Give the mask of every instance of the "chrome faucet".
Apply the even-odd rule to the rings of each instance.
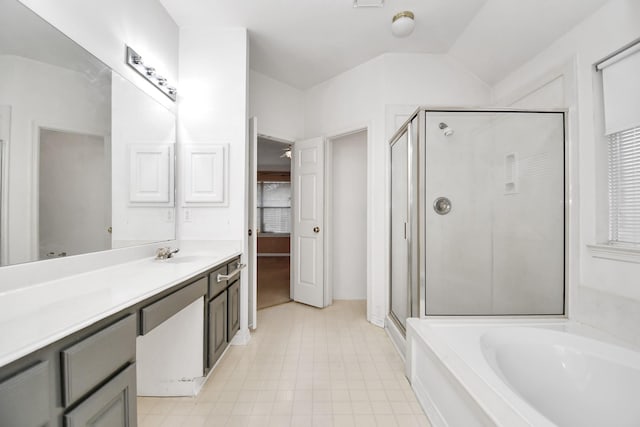
[[[158,259],[162,260],[172,258],[175,253],[179,252],[179,248],[177,248],[173,250],[169,247],[162,247],[157,249],[156,254],[156,259]]]

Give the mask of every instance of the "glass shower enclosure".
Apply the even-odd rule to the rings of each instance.
[[[390,317],[403,332],[407,317],[479,315],[484,316],[509,315],[563,315],[565,311],[566,160],[565,151],[565,111],[436,109],[423,108],[416,111],[390,141],[391,176],[390,189]]]

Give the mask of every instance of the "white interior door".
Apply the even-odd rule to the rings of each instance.
[[[318,307],[324,307],[324,217],[323,213],[324,189],[324,138],[314,138],[294,143],[293,151],[293,178],[294,192],[293,245],[292,260],[294,281],[293,286],[293,299],[298,302]]]
[[[257,232],[256,225],[257,221],[256,212],[257,202],[256,198],[257,182],[257,118],[253,117],[249,119],[248,176],[247,182],[248,186],[247,192],[248,198],[248,238],[247,250],[248,262],[249,296],[249,310],[248,323],[249,327],[253,329],[257,328]]]

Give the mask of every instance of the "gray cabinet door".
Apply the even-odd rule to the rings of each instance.
[[[227,333],[227,293],[225,291],[209,303],[209,341],[208,366],[212,367],[225,350],[228,344]]]
[[[236,333],[239,329],[239,325],[240,315],[239,317],[240,307],[239,288],[240,281],[238,280],[232,285],[228,288],[228,341],[230,342]]]
[[[112,325],[61,351],[63,392],[63,405],[68,406],[85,395],[124,366],[135,360],[136,342],[136,315],[130,315]]]
[[[0,426],[9,426],[40,427],[48,424],[50,417],[50,371],[48,362],[42,362],[0,383]]]
[[[65,416],[65,427],[135,427],[137,423],[136,390],[136,373],[135,363],[130,365]]]

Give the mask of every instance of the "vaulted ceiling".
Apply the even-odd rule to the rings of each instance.
[[[244,27],[249,30],[251,43],[250,64],[252,69],[300,89],[306,89],[384,53],[401,52],[449,54],[456,58],[486,83],[493,84],[521,65],[589,15],[609,0],[385,0],[383,8],[354,8],[351,0],[160,0],[179,26],[203,26]],[[404,10],[414,11],[416,25],[414,33],[406,38],[396,38],[391,34],[390,25],[393,15]]]

